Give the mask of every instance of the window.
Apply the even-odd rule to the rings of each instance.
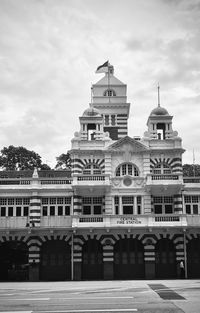
[[[6,207],[1,207],[1,208],[0,212],[2,217],[6,216]]]
[[[139,172],[137,167],[133,164],[129,163],[125,163],[121,165],[116,169],[116,176],[127,176],[125,175],[134,176],[139,176]]]
[[[105,125],[109,125],[109,115],[105,115]]]
[[[48,197],[50,198],[45,197],[41,199],[42,207],[42,212],[43,216],[57,216],[70,215],[71,203],[71,197]]]
[[[115,115],[111,115],[111,125],[114,126],[116,125],[116,116]]]
[[[154,198],[153,196],[154,213],[157,214],[172,214],[173,212],[173,197],[169,196],[155,196]]]
[[[199,214],[200,210],[200,197],[197,195],[187,195],[184,197],[185,205],[185,210],[186,214],[192,214],[196,215]]]
[[[109,97],[111,97],[116,96],[116,92],[112,89],[106,89],[108,90],[104,91],[104,96]]]
[[[101,215],[102,213],[102,206],[103,200],[102,202],[102,197],[83,197],[82,200],[83,209],[82,210],[83,215],[90,215],[92,214],[97,215]]]
[[[83,170],[83,174],[86,175],[101,175],[102,171],[101,173],[101,169],[98,164],[94,163],[89,163],[91,164],[87,164]]]
[[[30,198],[21,198],[17,197],[19,198],[0,198],[0,206],[1,206],[6,209],[4,210],[3,208],[3,213],[5,210],[5,216],[14,216],[18,217],[23,216],[28,216],[28,207],[30,202]],[[1,216],[3,216],[2,214]]]
[[[164,163],[160,163],[158,164],[154,167],[152,171],[154,175],[155,174],[171,174],[172,172],[171,168],[168,164]]]

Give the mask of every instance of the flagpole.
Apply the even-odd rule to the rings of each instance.
[[[93,87],[91,82],[91,107],[93,107]]]
[[[193,148],[193,172],[195,178],[195,153]]]
[[[110,104],[110,64],[108,60],[108,90],[109,102]]]

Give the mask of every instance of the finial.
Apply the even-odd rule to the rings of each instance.
[[[160,107],[160,86],[158,82],[158,88],[157,86],[158,90],[158,107]]]

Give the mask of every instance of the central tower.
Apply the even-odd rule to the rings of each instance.
[[[124,137],[128,134],[128,119],[129,115],[130,103],[127,103],[127,86],[114,76],[114,70],[113,66],[108,66],[108,69],[103,78],[96,83],[92,85],[92,95],[93,107],[99,110],[103,117],[103,128],[104,132],[109,132],[110,138],[113,140],[117,140]]]

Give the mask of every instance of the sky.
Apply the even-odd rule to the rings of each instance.
[[[9,145],[23,146],[40,154],[44,163],[52,167],[56,165],[56,157],[70,149],[74,132],[79,131],[79,117],[89,105],[91,84],[96,82],[105,74],[95,74],[96,68],[108,60],[114,66],[115,76],[127,85],[127,96],[131,106],[129,121],[129,137],[142,136],[147,129],[146,123],[150,113],[157,105],[157,86],[159,81],[160,87],[161,106],[167,109],[170,115],[173,115],[173,129],[178,131],[179,135],[183,140],[183,147],[186,151],[183,156],[183,163],[200,163],[200,4],[200,0],[13,0],[0,0],[0,149]]]

